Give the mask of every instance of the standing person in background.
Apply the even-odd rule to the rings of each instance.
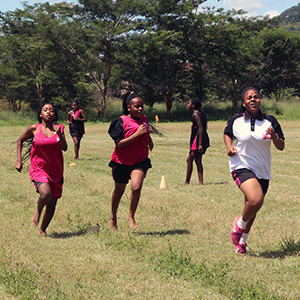
[[[187,166],[186,177],[185,181],[183,185],[189,184],[193,169],[193,161],[195,161],[197,168],[199,185],[203,185],[203,171],[202,156],[205,154],[206,150],[210,145],[209,141],[209,137],[207,133],[207,117],[205,111],[201,107],[201,100],[198,98],[192,98],[188,101],[187,108],[188,110],[193,112],[192,117],[191,133],[190,142],[190,151],[187,160]]]
[[[109,165],[112,169],[112,175],[115,183],[115,187],[112,196],[110,225],[113,230],[117,230],[117,212],[120,201],[129,180],[131,180],[131,200],[128,218],[131,229],[136,229],[137,225],[134,217],[139,202],[144,178],[146,177],[147,170],[151,167],[151,162],[148,156],[148,149],[153,150],[153,143],[150,134],[147,117],[143,114],[144,106],[142,98],[135,93],[131,92],[126,94],[123,101],[123,115],[113,120],[110,125],[108,132],[115,143],[115,149],[112,155]]]
[[[80,143],[83,136],[85,132],[84,126],[84,122],[87,120],[85,115],[83,111],[79,106],[78,101],[72,101],[71,104],[72,109],[68,114],[68,119],[67,121],[69,125],[69,131],[74,143],[74,149],[75,155],[74,159],[78,160],[79,158],[79,153]]]
[[[233,228],[231,234],[231,241],[237,253],[246,254],[246,242],[249,232],[258,212],[262,206],[269,184],[271,169],[271,159],[270,146],[272,141],[277,150],[283,150],[285,146],[284,137],[281,127],[277,120],[274,116],[263,114],[260,109],[260,98],[258,90],[253,87],[248,87],[242,93],[242,104],[240,113],[233,116],[229,121],[224,131],[224,141],[227,149],[227,153],[230,157],[229,166],[233,179],[244,194],[244,205],[242,215],[235,219]],[[235,146],[232,145],[233,139],[237,139]]]
[[[61,124],[55,124],[58,119],[57,111],[53,105],[49,103],[45,103],[39,110],[38,116],[39,124],[30,125],[17,141],[17,162],[15,167],[20,173],[23,167],[22,154],[23,143],[33,137],[30,152],[31,165],[29,171],[32,182],[33,181],[39,195],[37,208],[31,220],[36,227],[38,225],[43,208],[46,206],[46,208],[42,222],[39,231],[40,234],[46,236],[46,230],[54,214],[56,206],[57,200],[62,195],[63,179],[63,171],[64,163],[62,150],[67,151],[67,145],[64,133],[64,126]]]

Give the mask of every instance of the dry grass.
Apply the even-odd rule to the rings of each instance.
[[[0,155],[0,201],[1,205],[0,220],[1,251],[0,262],[0,299],[105,299],[300,299],[299,251],[289,252],[282,248],[283,238],[299,241],[300,232],[299,137],[300,122],[281,121],[286,138],[286,149],[282,152],[272,149],[273,158],[272,179],[265,203],[247,240],[252,251],[246,256],[235,255],[229,240],[229,235],[234,217],[242,212],[242,195],[230,177],[222,134],[225,122],[209,122],[211,145],[204,158],[204,186],[198,186],[195,172],[189,186],[177,186],[176,184],[184,181],[190,129],[190,123],[165,123],[158,126],[164,137],[153,136],[155,147],[150,156],[154,167],[148,172],[136,218],[140,228],[134,232],[130,231],[127,219],[130,191],[126,191],[119,208],[119,230],[116,234],[109,229],[110,201],[113,183],[108,165],[114,144],[107,133],[108,124],[87,124],[80,154],[81,158],[76,166],[69,167],[69,163],[73,162],[73,144],[66,129],[69,149],[65,155],[65,180],[63,197],[59,200],[55,216],[49,227],[47,239],[40,237],[30,220],[36,206],[37,195],[29,178],[28,167],[20,174],[14,170],[16,145],[12,144],[26,127],[0,127],[1,138]],[[160,181],[164,174],[168,188],[159,190]]]

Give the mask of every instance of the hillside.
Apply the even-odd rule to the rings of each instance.
[[[290,8],[286,10],[280,15],[281,19],[279,23],[279,25],[287,28],[288,30],[293,31],[300,31],[300,3],[298,3],[298,5],[293,6]]]

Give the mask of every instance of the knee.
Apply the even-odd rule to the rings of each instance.
[[[52,195],[51,189],[47,190],[45,190],[39,191],[40,197],[41,200],[44,201],[49,201],[47,200],[51,199]]]
[[[187,156],[189,157],[186,159],[187,164],[191,164],[193,162],[193,158],[191,156]]]
[[[252,207],[257,209],[258,211],[262,206],[264,201],[264,197],[262,195],[261,197],[257,197],[249,200],[248,198],[248,204]]]
[[[132,194],[135,195],[139,195],[141,192],[141,186],[132,186]]]

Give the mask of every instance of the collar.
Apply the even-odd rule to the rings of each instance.
[[[258,113],[258,114],[255,118],[251,117],[247,111],[246,110],[243,114],[245,120],[249,120],[253,119],[254,120],[258,120],[262,121],[264,119],[264,115],[261,111],[260,109]]]

